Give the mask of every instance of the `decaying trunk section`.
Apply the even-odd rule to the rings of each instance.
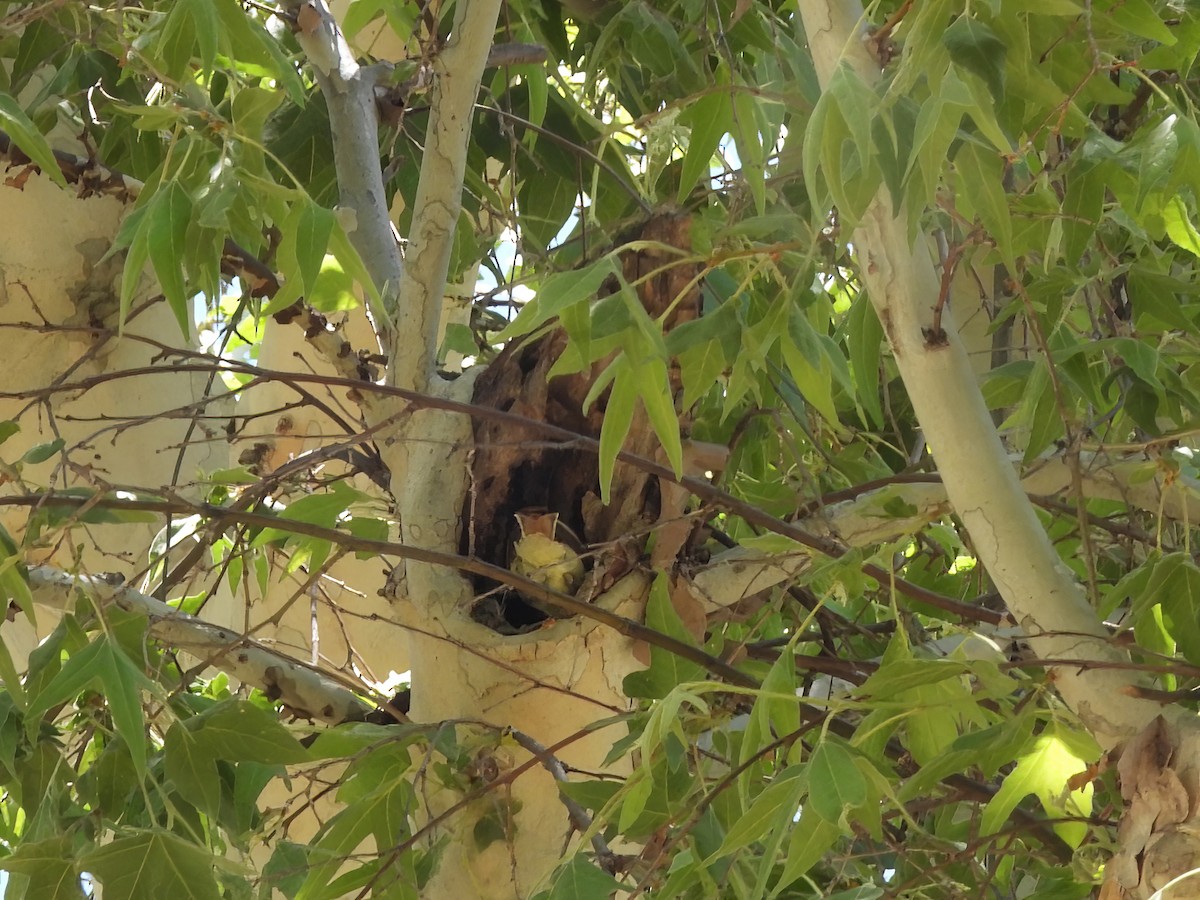
[[[567,346],[567,334],[559,328],[537,339],[513,343],[501,353],[477,382],[474,402],[529,419],[527,427],[508,421],[477,421],[471,491],[464,517],[463,551],[500,565],[507,565],[518,533],[514,514],[533,507],[555,513],[586,548],[585,558],[593,574],[584,588],[590,598],[602,593],[638,563],[652,529],[669,513],[663,504],[664,489],[658,478],[622,461],[615,466],[609,506],[600,503],[598,458],[592,450],[547,438],[537,426],[541,422],[591,438],[599,438],[608,398],[606,391],[585,411],[584,404],[594,382],[613,357],[601,360],[582,372],[548,378],[549,371]],[[664,317],[664,331],[699,315],[698,267],[667,248],[691,254],[690,220],[683,215],[661,214],[649,219],[631,238],[663,244],[622,254],[623,275],[652,319]],[[480,621],[494,622],[497,610],[507,624],[518,628],[538,621],[511,592],[481,601]],[[659,454],[659,442],[644,411],[638,408],[624,449],[651,460]],[[681,391],[675,374],[670,388],[677,399]],[[686,435],[687,416],[680,417]]]
[[[598,462],[593,450],[546,440],[537,423],[547,423],[593,438],[599,435],[607,399],[603,395],[585,413],[583,402],[606,360],[579,374],[546,379],[566,343],[562,332],[556,331],[502,351],[476,383],[474,401],[527,418],[530,425],[476,420],[469,487],[465,497],[460,550],[507,567],[518,512],[534,507],[556,512],[584,544],[591,573],[576,595],[628,618],[641,619],[653,574],[643,558],[647,540],[664,512],[659,479],[623,462],[616,465],[610,506],[599,503]],[[583,616],[551,619],[491,582],[470,585],[466,609],[428,594],[415,596],[418,583],[411,575],[397,586],[396,605],[409,622],[414,677],[411,714],[415,721],[468,720],[499,728],[514,727],[552,752],[570,770],[624,774],[604,764],[614,742],[626,734],[619,724],[595,731],[593,723],[629,709],[623,679],[643,666],[634,641]],[[485,883],[491,895],[529,896],[549,874],[574,830],[551,777],[524,747],[495,743],[487,728],[477,736],[486,762],[478,771],[504,783],[447,822],[452,849],[434,877],[427,896],[476,896]],[[683,250],[690,254],[690,230],[687,218],[665,215],[650,219],[632,238],[664,244],[622,254],[622,273],[652,317],[665,314],[668,328],[698,314],[697,267],[677,264]],[[626,447],[639,455],[656,458],[659,440],[641,415],[635,419]],[[504,822],[504,837],[482,846],[471,837],[487,822]],[[440,789],[429,797],[433,814],[459,801],[461,794]],[[514,778],[519,766],[533,764]]]

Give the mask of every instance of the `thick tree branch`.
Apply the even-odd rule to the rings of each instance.
[[[407,249],[407,268],[399,285],[389,379],[390,384],[425,391],[434,375],[441,304],[445,290],[452,245],[460,210],[471,122],[484,68],[487,63],[502,0],[459,0],[449,41],[433,61],[434,74],[429,121]]]
[[[847,500],[823,505],[820,512],[791,523],[811,533],[830,537],[851,548],[863,548],[885,543],[914,533],[951,512],[947,492],[936,473],[921,481],[900,481],[868,491]],[[1156,465],[1143,457],[1126,458],[1100,453],[1080,455],[1081,479],[1086,497],[1119,500],[1133,507],[1185,523],[1200,522],[1200,498],[1180,479],[1170,483],[1165,470],[1145,480],[1146,467]],[[739,548],[716,555],[709,564],[697,570],[691,582],[710,610],[727,605],[791,579],[805,570],[815,554],[799,548],[792,554],[765,554]],[[1071,491],[1075,485],[1068,460],[1057,455],[1039,460],[1021,478],[1021,486],[1030,497],[1049,497]],[[1009,458],[1016,471],[1020,469],[1020,459]],[[895,515],[895,508],[905,509],[905,515]]]
[[[297,30],[296,37],[311,62],[328,108],[341,207],[353,212],[353,220],[347,227],[348,235],[384,299],[384,309],[375,324],[383,346],[388,346],[391,337],[390,322],[386,321],[388,300],[398,288],[405,269],[390,218],[380,161],[375,88],[388,70],[385,64],[364,67],[359,65],[324,2],[317,0],[303,5],[312,12]]]
[[[861,273],[920,422],[932,448],[950,499],[971,535],[978,554],[1039,657],[1120,662],[1122,653],[1111,645],[1081,589],[1057,555],[1020,484],[995,429],[950,315],[943,316],[944,333],[930,339],[931,313],[939,293],[939,280],[923,241],[909,241],[906,210],[892,211],[890,199],[881,191],[869,205],[852,239],[861,261]],[[1126,671],[1058,667],[1053,671],[1059,693],[1104,748],[1111,749],[1138,732],[1159,713],[1156,705],[1127,695],[1136,682]],[[826,90],[843,65],[865,84],[876,82],[880,70],[860,32],[864,14],[857,0],[827,0],[800,5],[804,26],[822,87]]]
[[[34,602],[42,606],[62,610],[71,609],[79,592],[91,597],[101,606],[110,606],[149,617],[149,635],[169,646],[183,651],[247,683],[260,688],[273,698],[280,700],[299,715],[333,724],[351,720],[361,720],[370,707],[351,691],[321,673],[290,658],[272,651],[253,640],[230,630],[205,622],[127,586],[112,583],[102,577],[69,574],[49,566],[37,566],[29,569],[29,582]]]
[[[656,645],[701,666],[732,684],[750,688],[757,683],[755,679],[700,649],[616,613],[598,604],[588,603],[554,590],[504,568],[472,558],[409,544],[360,538],[344,531],[258,513],[204,504],[191,504],[176,500],[128,500],[96,496],[84,498],[77,495],[38,495],[0,497],[0,506],[87,508],[102,508],[202,516],[219,526],[235,523],[261,528],[278,528],[328,541],[346,549],[423,563],[431,567],[453,572],[469,572],[518,589],[522,593],[604,625],[627,637]]]
[[[122,372],[129,377],[151,374],[173,377],[179,372],[211,370],[216,365],[263,380],[344,387],[357,393],[394,397],[427,412],[443,411],[507,423],[568,446],[598,453],[597,440],[495,408],[475,406],[466,402],[363,381],[357,376],[351,379],[273,370],[231,360],[214,360],[206,355],[176,351],[194,361]],[[847,543],[833,535],[839,532],[816,519],[820,527],[810,531],[811,522],[785,522],[718,488],[705,479],[687,476],[678,479],[668,466],[622,450],[618,459],[667,481],[680,484],[709,505],[730,512],[763,529],[795,540],[802,547],[833,558],[845,554]],[[781,558],[745,552],[718,558],[705,590],[718,606],[734,602],[753,586],[753,591],[764,590],[793,576],[806,561],[800,549]],[[852,507],[842,525],[855,544],[888,540],[946,512],[943,487],[925,482],[912,482],[914,493],[900,492],[901,500],[918,508],[914,516],[901,520],[876,515],[870,508],[874,501]],[[993,611],[980,609],[915,585],[869,565],[863,571],[892,585],[900,594],[969,619],[997,624],[1001,617]],[[0,399],[45,399],[56,393],[81,392],[118,376],[98,375],[58,384],[36,391],[0,392]],[[1038,493],[1054,493],[1067,487],[1068,472],[1051,462],[1034,481]],[[1169,491],[1165,497],[1152,489],[1153,482],[1130,488],[1150,510],[1172,508]],[[1108,496],[1100,490],[1120,491],[1120,484],[1094,468],[1084,483],[1097,482],[1097,496]],[[1137,473],[1137,465],[1117,465],[1122,472]],[[1178,509],[1185,521],[1189,507],[1185,504]],[[726,562],[730,572],[718,574],[718,568]],[[828,504],[826,510],[837,510],[837,504]],[[330,341],[337,336],[328,331]]]

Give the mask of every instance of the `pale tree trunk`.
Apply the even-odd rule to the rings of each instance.
[[[213,601],[230,606],[228,612],[212,612],[217,621],[244,622],[234,625],[244,632],[274,642],[279,649],[331,672],[349,672],[353,664],[369,681],[380,682],[409,669],[404,635],[393,620],[390,604],[381,595],[386,571],[383,559],[358,560],[354,554],[344,554],[330,565],[314,583],[301,572],[283,575],[283,559],[277,560],[267,597],[260,596],[253,582],[241,585],[237,597],[223,591]],[[351,485],[365,494],[378,497],[380,514],[385,513],[388,502],[379,484],[385,473],[370,470],[374,463],[352,439],[363,431],[358,405],[346,399],[346,391],[311,383],[295,384],[285,376],[264,382],[246,393],[238,407],[239,436],[235,444],[235,458],[252,460],[254,470],[264,475],[311,460],[312,470],[324,477],[341,476],[356,468],[370,471],[353,475]],[[259,368],[286,373],[301,372],[337,378],[338,371],[306,341],[300,328],[267,319],[257,361]],[[376,339],[362,307],[334,317],[338,336],[356,348],[370,349]],[[332,458],[321,450],[343,445],[344,449]],[[310,402],[297,388],[318,399],[319,405]]]
[[[3,445],[4,459],[14,463],[29,448],[61,438],[64,449],[23,471],[32,484],[61,488],[172,490],[193,499],[198,474],[226,465],[228,449],[218,419],[229,404],[204,404],[208,379],[202,373],[170,372],[170,361],[159,358],[158,340],[169,343],[180,334],[175,317],[148,276],[134,296],[124,336],[116,334],[123,253],[106,259],[128,205],[119,196],[78,197],[36,174],[19,186],[2,186],[4,213],[0,218],[0,335],[5,347],[4,375],[0,382],[0,420],[16,420],[22,430]],[[151,542],[161,524],[78,525],[64,535],[52,532],[53,543],[32,549],[27,558],[89,573],[118,572],[132,580],[147,572]],[[48,614],[35,630],[22,616],[4,628],[14,654],[22,657],[53,624]],[[21,532],[29,510],[15,507],[2,516],[12,530]],[[11,477],[1,477],[2,491],[11,496],[27,489]],[[189,426],[193,404],[202,404],[204,414],[218,417]],[[153,368],[157,371],[130,376],[125,371]]]
[[[1200,861],[1200,790],[1200,764],[1195,749],[1200,738],[1194,719],[1178,713],[1161,720],[1159,705],[1138,697],[1136,680],[1123,670],[1099,668],[1086,663],[1125,662],[1128,657],[1111,643],[1079,584],[1063,564],[1038,521],[997,434],[948,309],[940,320],[945,335],[936,334],[934,311],[939,293],[939,278],[924,242],[913,245],[907,235],[908,212],[894,209],[882,190],[867,208],[853,236],[862,276],[955,511],[966,525],[977,554],[1036,653],[1047,659],[1080,660],[1081,666],[1059,665],[1051,670],[1057,692],[1105,751],[1116,751],[1129,743],[1121,768],[1123,793],[1130,802],[1123,820],[1121,853],[1109,869],[1106,894],[1144,897]],[[866,84],[875,83],[880,72],[863,31],[863,11],[857,0],[827,0],[800,5],[804,26],[821,85],[825,89],[843,65]]]
[[[410,561],[394,570],[389,589],[396,617],[407,627],[413,684],[411,718],[418,722],[459,721],[460,743],[479,744],[482,780],[508,780],[513,770],[532,759],[528,746],[553,748],[556,759],[589,772],[597,770],[619,732],[584,733],[589,725],[628,708],[620,682],[636,667],[631,640],[581,617],[560,622],[530,635],[503,636],[469,617],[476,589],[462,574],[448,568]],[[387,384],[469,404],[475,375],[445,381],[433,371],[451,242],[458,218],[472,112],[500,4],[499,0],[460,3],[449,42],[435,60],[429,125],[406,257],[402,264],[391,236],[377,162],[371,71],[349,65],[331,24],[301,39],[329,100],[342,203],[354,209],[357,226],[351,237],[385,297],[387,311],[375,321],[392,345]],[[573,830],[554,781],[542,765],[548,757],[478,802],[457,811],[432,838],[450,835],[451,843],[424,897],[526,897],[542,886]],[[417,408],[375,397],[363,406],[369,423],[397,420],[378,440],[397,503],[404,543],[455,555],[460,551],[469,487],[469,460],[475,436],[468,415]],[[633,575],[598,602],[627,616],[639,615],[648,580]],[[418,787],[434,816],[463,800],[458,792],[424,783]],[[506,838],[481,847],[473,835],[485,816],[504,822]],[[496,733],[510,727],[520,732],[525,745],[507,738],[496,747]]]

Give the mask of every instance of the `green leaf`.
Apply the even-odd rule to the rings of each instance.
[[[176,721],[169,729],[164,740],[165,770],[168,777],[182,796],[201,810],[215,815],[220,808],[221,784],[215,757],[206,747],[202,747],[196,735],[182,724]]]
[[[166,831],[153,830],[118,839],[85,853],[79,859],[80,867],[96,876],[103,886],[105,897],[119,897],[123,900],[161,900],[168,897],[180,900],[220,900],[221,895],[214,874],[213,858],[210,849],[186,841]]]
[[[809,798],[806,805],[829,823],[838,824],[844,814],[866,801],[867,787],[863,774],[855,763],[853,754],[840,742],[827,736],[816,747],[808,764]]]
[[[1067,179],[1063,206],[1063,242],[1062,251],[1064,259],[1071,261],[1079,259],[1093,240],[1103,214],[1105,187],[1103,176],[1098,169],[1090,169]]]
[[[1003,100],[1005,83],[1004,72],[1007,49],[1003,40],[985,23],[968,15],[960,15],[945,31],[942,40],[954,63],[978,76],[986,83],[996,103]]]
[[[63,438],[57,438],[52,441],[35,445],[25,452],[21,458],[22,462],[28,464],[37,464],[46,461],[60,452],[66,444]]]
[[[1062,436],[1065,428],[1052,385],[1048,378],[1039,380],[1040,384],[1031,380],[1031,388],[1035,385],[1040,388],[1040,393],[1027,395],[1032,402],[1032,419],[1030,423],[1029,439],[1024,456],[1024,462],[1028,463],[1035,459],[1054,441]]]
[[[749,763],[766,746],[772,743],[779,735],[796,733],[800,727],[800,710],[795,700],[797,693],[796,667],[791,653],[781,653],[778,659],[773,663],[756,696],[743,736],[739,764]]]
[[[361,288],[368,300],[368,309],[378,310],[381,304],[380,287],[375,285],[360,256],[347,236],[343,227],[339,222],[330,235],[330,251],[340,265],[343,272],[351,277]],[[398,286],[393,285],[389,287],[394,291]]]
[[[782,773],[757,796],[746,811],[730,828],[720,848],[705,860],[705,866],[717,859],[748,848],[754,843],[763,839],[767,834],[786,828],[795,818],[800,809],[800,801],[808,786],[808,781],[801,767],[791,767]]]
[[[836,102],[839,111],[848,129],[848,133],[858,158],[864,164],[872,158],[874,145],[871,126],[879,101],[875,93],[859,76],[853,67],[844,65],[838,67],[830,79],[828,91]]]
[[[342,482],[337,482],[327,491],[308,495],[292,502],[278,517],[282,523],[289,521],[300,522],[326,528],[333,528],[343,514],[351,504],[369,499],[365,495]],[[277,527],[265,527],[251,542],[251,547],[260,547],[273,541],[292,539],[297,536],[282,524]]]
[[[731,130],[733,123],[733,108],[730,93],[718,90],[694,100],[680,115],[679,123],[690,128],[687,148],[681,168],[677,202],[683,204],[699,180],[708,177],[721,138]]]
[[[606,279],[619,273],[613,256],[605,256],[583,268],[550,275],[541,284],[534,299],[525,304],[514,320],[493,339],[497,343],[530,333],[574,304],[594,298]]]
[[[186,6],[193,30],[193,34],[199,47],[199,57],[202,67],[206,70],[211,70],[216,59],[219,31],[219,23],[214,6],[219,5],[207,0],[183,0],[182,5]]]
[[[308,752],[278,720],[277,716],[248,701],[229,700],[219,704],[202,716],[188,721],[188,728],[195,734],[198,753],[206,753],[214,758],[237,762],[254,762],[266,764],[291,764],[308,760]]]
[[[150,203],[149,199],[143,204],[138,206],[123,221],[119,232],[113,246],[114,251],[122,247],[126,248],[126,256],[121,275],[120,304],[118,325],[122,332],[132,303],[132,297],[141,285],[148,256],[148,231],[147,226]]]
[[[989,778],[1015,760],[1020,751],[1028,745],[1037,715],[1022,712],[988,728],[965,732],[955,740],[949,753],[966,752],[970,757],[968,765],[976,767]]]
[[[24,688],[7,643],[0,637],[0,684],[10,697],[9,704],[24,712],[27,705],[27,701]],[[0,730],[7,721],[7,711],[0,708]],[[0,754],[1,761],[4,754]]]
[[[1163,209],[1162,213],[1166,227],[1167,234],[1176,245],[1186,250],[1195,256],[1200,257],[1200,233],[1192,222],[1185,204],[1177,194],[1169,199]]]
[[[854,692],[856,696],[883,699],[891,698],[913,688],[937,683],[949,678],[959,677],[970,672],[969,666],[961,662],[945,659],[926,659],[908,658],[904,659],[887,660]]]
[[[140,791],[143,785],[143,779],[137,775],[128,747],[120,739],[109,742],[99,757],[80,778],[80,795],[93,804],[93,810],[114,818],[123,814],[128,808],[132,796]]]
[[[290,100],[298,106],[304,106],[306,98],[305,86],[294,63],[282,50],[280,40],[268,32],[261,21],[255,16],[248,16],[239,4],[230,2],[212,3],[221,20],[220,32],[228,42],[229,56],[243,64],[255,63],[267,69],[272,77],[284,87]]]
[[[253,139],[261,139],[267,120],[282,102],[284,95],[281,91],[257,87],[243,87],[234,97],[231,108],[233,122],[239,132]]]
[[[883,425],[883,414],[879,391],[883,351],[883,330],[868,297],[863,292],[855,300],[850,310],[846,330],[851,370],[856,386],[856,398],[872,421],[878,426]]]
[[[172,82],[182,82],[191,62],[194,44],[194,37],[191,17],[190,2],[180,2],[173,4],[161,26],[153,35],[153,39],[145,48],[156,56],[165,76]]]
[[[344,271],[340,262],[335,256],[326,255],[314,282],[305,299],[314,308],[325,313],[330,313],[357,308],[361,305],[355,291],[355,279]],[[467,327],[466,334],[467,342],[465,352],[474,352],[478,349],[474,344],[472,334]]]
[[[680,378],[683,389],[681,405],[684,410],[691,410],[714,385],[727,367],[727,360],[720,341],[714,340],[690,347],[679,354],[677,359],[680,370]]]
[[[276,844],[270,859],[262,870],[265,882],[287,897],[294,897],[305,880],[308,868],[308,848],[303,845],[284,840]]]
[[[306,294],[315,291],[318,273],[319,275],[335,222],[334,213],[317,205],[306,198],[297,205],[289,222],[292,229],[296,256]]]
[[[934,759],[952,745],[958,737],[960,720],[971,707],[978,716],[978,709],[970,694],[960,681],[943,680],[935,684],[927,684],[902,693],[898,699],[910,711],[905,721],[903,744],[918,764],[923,765]]]
[[[90,687],[100,692],[107,702],[116,730],[128,747],[137,772],[144,773],[146,764],[146,737],[141,701],[141,692],[156,692],[156,687],[119,645],[115,644],[108,635],[101,635],[88,645],[71,656],[52,680],[30,700],[27,721],[33,722],[51,708],[74,699],[86,688]]]
[[[624,692],[631,697],[653,699],[665,697],[679,685],[702,678],[705,670],[697,664],[681,658],[667,650],[651,645],[650,650],[651,665],[646,670],[631,673],[624,680]],[[652,629],[690,644],[694,642],[670,600],[669,591],[669,577],[667,573],[659,572],[653,584],[646,605],[645,624]]]
[[[588,780],[590,781],[580,781],[558,782],[558,788],[562,793],[586,809],[594,811],[601,811],[608,804],[620,789],[620,784],[615,781]]]
[[[1141,36],[1168,46],[1174,45],[1177,39],[1171,29],[1165,25],[1159,15],[1147,0],[1108,0],[1097,5],[1093,14],[1103,16],[1113,24]]]
[[[368,837],[374,836],[377,848],[382,852],[404,838],[408,833],[408,818],[414,801],[412,789],[402,778],[382,786],[359,802],[349,804],[332,819],[324,829],[310,851],[310,870],[302,886],[295,896],[295,900],[311,900],[329,895],[323,889],[346,861],[346,856],[351,853]]]
[[[28,576],[23,563],[23,555],[15,554],[0,560],[0,597],[16,605],[26,617],[31,625],[37,625],[32,594],[27,581]]]
[[[33,122],[25,113],[15,99],[7,93],[0,92],[0,123],[16,145],[50,178],[61,187],[67,188],[66,180],[57,163],[50,145]]]
[[[831,849],[841,834],[839,826],[826,820],[806,806],[791,833],[783,869],[770,897],[775,897],[806,873]]]
[[[605,505],[610,502],[611,485],[617,456],[622,448],[632,424],[636,401],[639,394],[639,385],[634,371],[627,359],[623,357],[611,365],[610,370],[616,370],[610,394],[606,403],[599,444],[599,483],[602,501]]]
[[[998,250],[1010,270],[1014,270],[1016,265],[1012,247],[1013,235],[1012,221],[1004,186],[1004,175],[1005,163],[998,153],[971,143],[965,143],[955,158],[955,168],[959,174],[958,189],[970,202],[981,222],[995,241]]]
[[[742,90],[733,92],[733,119],[731,132],[742,164],[742,174],[754,200],[756,212],[760,215],[764,214],[766,210],[765,180],[766,176],[766,153],[759,127],[756,99],[750,91]]]
[[[1055,817],[1087,817],[1091,814],[1093,786],[1089,783],[1080,790],[1068,791],[1067,784],[1069,780],[1087,769],[1089,762],[1099,756],[1099,751],[1090,740],[1070,739],[1058,724],[1052,722],[1035,741],[1031,750],[1019,758],[1013,771],[1005,777],[1000,789],[985,806],[980,822],[980,835],[994,834],[1006,823],[1018,803],[1029,794],[1037,795],[1048,815]],[[1088,830],[1085,822],[1067,822],[1054,825],[1054,830],[1072,847],[1078,847]]]
[[[1137,207],[1142,207],[1152,195],[1163,188],[1173,176],[1180,157],[1179,132],[1174,128],[1170,117],[1166,117],[1153,128],[1142,130],[1122,153],[1137,163]],[[1129,210],[1134,213],[1140,210]]]
[[[1169,570],[1167,579],[1159,582],[1157,567],[1154,581],[1162,584],[1163,591],[1156,595],[1160,600],[1163,613],[1169,618],[1169,633],[1178,644],[1179,650],[1186,659],[1194,664],[1200,659],[1200,569],[1189,559],[1181,559],[1177,567],[1162,567]]]
[[[74,900],[85,897],[80,880],[80,874],[73,861],[74,855],[71,838],[63,836],[36,841],[22,842],[14,852],[0,860],[0,870],[25,875],[30,879],[24,896],[41,900]]]
[[[362,516],[352,516],[345,523],[346,528],[356,537],[368,540],[384,542],[389,539],[389,526],[386,519]],[[375,554],[366,552],[356,552],[356,557],[360,559],[372,558]]]
[[[553,887],[549,895],[549,900],[574,900],[591,897],[608,897],[619,891],[624,892],[628,890],[628,886],[618,881],[592,863],[588,862],[582,854],[576,854],[555,876]]]
[[[354,722],[341,724],[336,727],[320,731],[308,751],[309,759],[316,760],[353,756],[378,745],[401,742],[408,743],[425,736],[426,730],[423,726],[377,725],[370,723]]]
[[[655,786],[650,770],[640,767],[626,782],[621,794],[621,802],[618,829],[624,833],[630,831],[633,825],[643,814]]]
[[[654,359],[635,367],[632,376],[639,386],[639,395],[668,461],[677,477],[681,477],[683,473],[682,444],[678,414],[674,405],[666,363],[658,359]]]
[[[829,424],[836,425],[839,420],[832,392],[833,379],[830,367],[821,349],[817,336],[805,316],[796,309],[789,318],[790,327],[786,336],[781,337],[780,348],[785,362],[795,384],[803,397]]]
[[[1161,361],[1158,351],[1142,341],[1130,338],[1117,338],[1113,344],[1125,363],[1142,382],[1159,392],[1165,390],[1163,383],[1159,380],[1158,371]]]
[[[170,307],[174,312],[182,334],[186,337],[190,334],[192,316],[185,288],[182,261],[185,255],[188,224],[192,215],[192,203],[188,192],[178,182],[172,181],[156,193],[147,215],[146,226],[146,248],[160,285]]]

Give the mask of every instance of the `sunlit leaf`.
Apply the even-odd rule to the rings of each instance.
[[[1068,741],[1059,726],[1051,725],[1034,743],[1033,747],[1018,759],[1015,769],[1006,776],[1000,789],[985,807],[980,824],[981,834],[992,834],[1001,827],[1018,803],[1029,794],[1036,794],[1050,816],[1089,816],[1092,807],[1091,800],[1093,789],[1090,783],[1081,789],[1070,791],[1066,782],[1086,769],[1089,761],[1096,758],[1094,747],[1088,748],[1078,741]],[[1083,822],[1063,822],[1054,825],[1055,831],[1072,846],[1077,846],[1088,829]]]
[[[0,92],[0,123],[16,144],[43,172],[60,186],[66,188],[66,182],[64,176],[59,168],[49,144],[32,121],[25,113],[15,99],[6,93]]]

